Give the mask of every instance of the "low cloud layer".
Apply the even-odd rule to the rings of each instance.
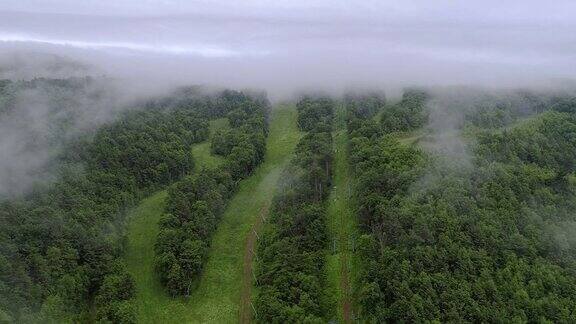
[[[101,1],[97,0],[2,0],[0,4],[0,79],[29,80],[38,77],[92,76],[106,82],[91,84],[86,91],[105,91],[98,100],[82,100],[77,105],[78,112],[71,131],[63,136],[71,136],[89,120],[96,124],[109,120],[130,100],[157,94],[179,85],[201,84],[206,86],[265,89],[273,100],[281,100],[296,93],[314,91],[339,91],[349,88],[384,88],[389,94],[404,86],[479,85],[485,87],[549,87],[576,78],[576,3],[568,0],[546,1],[526,0],[469,2],[410,0],[367,1],[323,0],[318,1],[132,0]],[[35,171],[45,168],[58,152],[57,147],[48,145],[52,107],[46,94],[37,89],[18,94],[16,111],[0,121],[0,193],[21,192],[39,178]],[[446,118],[448,102],[431,101],[431,128],[441,128],[446,135],[440,148],[456,148],[454,152],[465,161],[467,154],[455,128],[458,120]]]
[[[59,174],[55,162],[62,151],[63,147],[81,135],[90,134],[101,125],[115,119],[128,108],[137,109],[136,101],[146,97],[151,92],[141,93],[123,91],[124,87],[118,80],[103,78],[71,78],[64,81],[56,81],[40,79],[30,82],[22,82],[0,83],[0,197],[16,195],[28,192],[32,187],[51,181]],[[32,57],[43,62],[53,63],[57,66],[49,65],[55,72],[75,70],[76,65],[70,67],[63,63],[62,58],[36,55]]]
[[[576,3],[564,0],[544,3],[540,1],[485,1],[477,3],[446,1],[364,1],[357,3],[346,1],[233,1],[129,0],[111,1],[33,0],[29,1],[5,0],[0,5],[0,47],[5,48],[29,48],[72,56],[101,66],[107,74],[185,83],[203,83],[226,86],[266,88],[273,95],[287,93],[313,86],[328,89],[337,89],[351,85],[379,85],[386,86],[413,84],[430,85],[444,84],[521,85],[536,85],[552,80],[573,78],[576,74],[576,67],[573,63],[576,55]]]

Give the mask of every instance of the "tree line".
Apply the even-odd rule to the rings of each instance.
[[[327,310],[323,294],[325,279],[322,274],[326,256],[326,199],[328,195],[332,177],[332,125],[334,102],[326,98],[305,97],[297,103],[298,115],[298,124],[300,129],[307,132],[297,144],[294,157],[285,170],[271,209],[268,223],[263,231],[259,244],[256,281],[259,291],[255,304],[257,322],[266,323],[321,322]]]
[[[203,169],[180,180],[169,188],[165,215],[160,223],[160,232],[155,243],[155,266],[161,282],[172,296],[182,295],[187,296],[194,288],[205,264],[211,239],[228,202],[237,188],[238,182],[251,174],[256,167],[263,162],[266,146],[265,140],[268,132],[268,124],[267,120],[270,106],[265,98],[229,92],[230,98],[222,112],[228,118],[231,128],[217,132],[211,138],[211,149],[214,154],[222,155],[226,159],[224,164],[214,169]]]
[[[54,182],[37,188],[23,196],[1,200],[0,205],[0,321],[17,322],[81,322],[96,321],[120,323],[133,323],[137,319],[132,299],[135,293],[134,282],[121,261],[124,244],[124,217],[128,209],[144,196],[192,172],[194,161],[190,153],[192,144],[208,139],[208,119],[219,117],[219,112],[235,105],[236,98],[245,95],[232,91],[223,91],[207,95],[198,89],[187,87],[166,98],[143,102],[129,109],[116,120],[66,143],[56,162],[57,175]],[[54,89],[63,88],[62,92],[83,95],[83,83],[77,81],[41,79],[36,86],[48,85]],[[7,114],[18,107],[4,106],[0,111]],[[61,124],[53,125],[56,130],[67,126],[65,117]],[[3,100],[9,106],[12,100]],[[19,90],[11,87],[10,93]]]
[[[429,96],[425,91],[418,89],[406,89],[403,94],[401,100],[397,103],[388,106],[383,109],[380,118],[380,122],[382,130],[387,133],[394,132],[403,132],[418,129],[424,126],[428,121],[428,112],[425,107],[425,103]],[[347,103],[347,105],[351,111],[356,112],[359,110],[354,108],[354,103],[359,101],[358,100],[354,100]],[[365,98],[360,98],[360,101],[365,103],[360,106],[366,106],[367,102]]]
[[[492,110],[469,111],[465,121],[483,127],[472,135],[475,141],[470,142],[470,164],[454,161],[454,157],[437,155],[399,142],[396,134],[387,127],[380,127],[370,119],[352,117],[348,125],[351,139],[349,151],[352,168],[356,177],[355,196],[358,204],[357,211],[363,233],[358,242],[362,270],[356,292],[361,320],[372,322],[415,322],[428,321],[451,322],[572,322],[576,320],[576,288],[573,232],[576,220],[571,212],[576,202],[573,187],[573,156],[576,151],[576,121],[571,113],[555,111],[571,111],[570,100],[559,100],[562,104],[540,107],[528,121],[520,119],[506,128],[494,128],[494,123],[478,123],[479,120],[500,122],[502,106]],[[541,114],[544,110],[556,110]]]

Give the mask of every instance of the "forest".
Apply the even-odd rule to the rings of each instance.
[[[464,134],[470,156],[463,156],[440,150],[430,150],[402,144],[401,138],[389,128],[387,119],[391,115],[399,119],[403,116],[396,110],[398,106],[407,106],[414,113],[413,103],[420,100],[422,114],[416,120],[425,120],[428,114],[421,100],[434,100],[421,96],[406,98],[412,94],[406,91],[401,101],[387,113],[383,113],[379,125],[369,118],[355,117],[349,121],[351,165],[357,177],[355,193],[358,202],[357,213],[363,233],[358,242],[358,252],[362,261],[362,271],[356,292],[360,319],[378,322],[416,322],[425,321],[460,322],[574,322],[575,318],[574,244],[572,240],[574,217],[570,211],[576,202],[572,187],[575,120],[571,113],[570,98],[537,98],[522,93],[506,98],[489,98],[473,103],[463,115],[458,126]],[[442,141],[441,134],[430,134],[422,142]]]
[[[125,264],[131,219],[144,216],[134,212],[147,197],[163,197],[156,220],[152,222],[156,235],[144,238],[153,245],[152,280],[169,303],[180,305],[202,300],[215,281],[205,281],[208,273],[241,280],[218,293],[228,301],[226,314],[237,314],[238,322],[281,323],[369,322],[374,323],[417,322],[550,322],[569,323],[576,321],[576,218],[576,98],[571,91],[493,90],[462,88],[405,88],[397,98],[378,90],[351,91],[338,95],[304,94],[287,103],[273,105],[262,91],[208,90],[196,86],[179,88],[167,95],[144,99],[122,109],[111,109],[109,117],[98,122],[79,123],[84,114],[75,107],[111,105],[109,90],[92,77],[0,82],[0,127],[18,119],[19,125],[31,125],[27,99],[33,94],[36,105],[42,104],[50,127],[25,127],[22,147],[30,150],[46,148],[46,157],[38,164],[26,189],[7,186],[0,194],[0,323],[140,323],[144,312],[165,310],[143,310],[136,280]],[[233,203],[243,185],[249,184],[260,214],[242,218],[242,201]],[[254,242],[219,255],[226,244],[221,233],[235,233],[237,242]],[[193,148],[204,142],[207,156],[220,162],[211,166],[200,164]],[[278,110],[295,114],[278,128],[270,127]],[[343,174],[337,163],[346,169],[346,188],[336,188],[335,179]],[[284,144],[283,156],[268,170],[267,161]],[[335,255],[346,264],[332,274],[329,268]],[[338,237],[329,226],[343,226],[347,224],[346,236]],[[352,212],[343,220],[342,203]],[[213,265],[227,257],[227,268]],[[221,312],[214,303],[212,314]],[[186,318],[196,318],[192,309]]]
[[[256,100],[241,94],[234,94],[226,111],[222,111],[230,122],[231,129],[213,135],[211,142],[211,151],[226,158],[224,165],[214,170],[202,169],[197,173],[188,176],[177,182],[169,189],[165,216],[160,223],[161,231],[156,242],[156,268],[162,282],[171,295],[188,295],[193,284],[201,274],[208,250],[211,237],[226,206],[227,201],[231,198],[240,180],[246,177],[263,161],[267,131],[267,120],[269,105],[264,99]]]
[[[0,324],[202,324],[503,323],[576,324],[576,0],[532,1],[410,1],[114,0],[0,0]]]
[[[118,120],[109,123],[59,144],[63,149],[54,162],[58,180],[50,185],[39,185],[26,195],[1,201],[0,216],[0,320],[11,322],[43,322],[47,321],[132,323],[136,321],[136,311],[131,302],[135,292],[134,285],[120,258],[123,252],[125,213],[140,200],[156,189],[172,184],[169,208],[172,216],[163,221],[166,231],[191,231],[196,240],[177,241],[172,248],[164,235],[159,237],[158,250],[169,249],[166,253],[199,253],[172,265],[169,260],[157,263],[174,268],[183,265],[182,277],[192,276],[201,257],[201,247],[208,234],[190,224],[174,223],[194,219],[181,213],[195,211],[208,232],[210,225],[206,207],[223,209],[224,199],[229,197],[237,181],[248,174],[262,159],[268,105],[266,99],[258,94],[249,95],[229,90],[207,96],[195,88],[184,88],[169,97],[147,101],[122,113]],[[193,175],[194,159],[190,151],[192,144],[207,140],[209,120],[237,110],[250,114],[236,124],[247,138],[228,154],[225,169]],[[59,118],[54,136],[67,125],[66,121],[74,111],[61,103],[80,97],[90,79],[39,79],[21,84],[3,83],[3,92],[13,96],[32,87],[48,87],[50,95],[49,100]],[[8,96],[0,110],[5,118],[19,107]],[[200,178],[206,201],[194,198],[194,180]],[[182,291],[181,286],[167,284],[171,291]],[[214,188],[206,188],[206,183],[214,183]]]
[[[331,127],[335,102],[328,98],[315,98],[306,96],[296,104],[298,115],[298,126],[306,133],[300,140],[295,150],[293,158],[285,170],[280,189],[274,199],[268,225],[263,231],[258,253],[259,259],[256,281],[259,293],[256,303],[257,322],[265,323],[308,322],[318,322],[325,311],[322,294],[323,278],[319,275],[322,271],[326,251],[327,237],[325,226],[326,200],[331,185],[332,171],[332,142]]]

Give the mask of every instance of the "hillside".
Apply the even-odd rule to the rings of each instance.
[[[137,288],[138,322],[145,323],[220,322],[234,322],[240,312],[242,281],[248,281],[249,286],[252,281],[251,272],[247,278],[242,274],[246,242],[252,233],[251,229],[263,214],[269,204],[274,191],[281,167],[289,156],[299,135],[295,130],[295,111],[290,107],[277,107],[272,113],[266,161],[251,177],[243,181],[234,197],[226,208],[221,224],[213,238],[207,264],[198,287],[190,296],[173,299],[167,295],[154,274],[154,238],[158,233],[157,224],[164,212],[166,192],[162,191],[145,200],[131,213],[132,223],[129,227],[127,258],[128,269],[134,276]],[[193,146],[192,151],[198,167],[213,167],[218,158],[209,153],[209,141]],[[212,133],[223,126],[223,120],[211,123]]]
[[[576,204],[576,100],[564,93],[538,94],[450,90],[406,89],[398,100],[388,104],[382,92],[352,92],[343,96],[303,95],[296,102],[271,106],[264,94],[226,90],[207,94],[196,88],[183,88],[170,95],[127,108],[114,118],[83,132],[78,138],[57,137],[76,128],[60,119],[52,121],[62,126],[52,136],[54,155],[49,160],[54,177],[26,194],[3,197],[0,205],[0,319],[5,322],[219,323],[354,322],[499,322],[573,322],[576,303],[574,211]],[[7,82],[0,122],[16,117],[21,106],[11,98],[23,90]],[[91,82],[41,80],[34,87],[65,88],[66,103]],[[69,114],[70,110],[55,110],[59,117]]]

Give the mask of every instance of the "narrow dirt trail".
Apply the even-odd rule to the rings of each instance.
[[[246,324],[251,322],[253,310],[251,304],[252,289],[253,269],[253,261],[255,254],[255,250],[259,232],[263,225],[268,214],[269,205],[262,207],[260,215],[253,226],[246,240],[243,263],[243,281],[240,306],[240,323]]]
[[[245,249],[251,240],[252,229],[260,223],[261,215],[271,203],[277,183],[285,164],[288,162],[301,135],[297,128],[296,121],[297,114],[293,105],[273,109],[272,113],[265,160],[250,177],[241,181],[238,190],[228,205],[211,243],[208,259],[198,286],[189,297],[172,298],[167,295],[157,279],[153,270],[153,252],[154,240],[158,232],[158,222],[161,218],[166,194],[165,190],[144,201],[133,213],[132,229],[129,233],[128,260],[128,268],[135,277],[137,288],[138,323],[238,323],[244,287],[252,285],[251,269],[250,276],[245,279]],[[209,152],[207,147],[197,149],[196,153]],[[206,157],[205,161],[216,163],[215,159]],[[256,241],[252,241],[252,246],[256,246]]]
[[[190,295],[188,306],[188,323],[238,323],[240,314],[243,289],[246,285],[252,285],[253,281],[251,276],[244,280],[245,265],[244,261],[246,244],[254,226],[261,219],[260,214],[263,208],[270,206],[278,180],[285,165],[289,160],[300,137],[300,133],[297,128],[296,121],[297,114],[294,106],[276,107],[272,113],[265,160],[249,178],[241,181],[238,191],[228,205],[212,241],[204,272],[200,280],[198,288]]]
[[[248,323],[252,322],[254,311],[252,303],[252,299],[254,280],[254,258],[256,254],[258,235],[266,220],[273,196],[275,192],[276,183],[279,179],[282,171],[289,161],[301,135],[297,128],[295,107],[283,107],[277,114],[283,115],[283,117],[277,117],[285,120],[276,132],[280,136],[270,141],[276,144],[273,146],[268,146],[270,160],[264,163],[273,163],[276,167],[274,171],[275,176],[273,186],[268,186],[264,188],[259,188],[259,192],[253,192],[253,194],[265,195],[267,199],[262,202],[258,216],[253,222],[244,244],[242,271],[242,284],[239,302],[239,317],[238,319],[240,323]]]

